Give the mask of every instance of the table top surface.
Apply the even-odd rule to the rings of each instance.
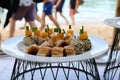
[[[88,38],[91,40],[92,46],[91,50],[90,50],[78,55],[74,55],[65,57],[45,57],[33,55],[28,54],[18,48],[21,46],[18,47],[18,43],[19,45],[22,40],[23,40],[24,36],[22,35],[19,36],[17,36],[9,39],[5,41],[1,44],[1,47],[3,51],[4,52],[9,55],[14,57],[17,58],[24,60],[36,62],[44,62],[48,63],[48,62],[52,63],[65,62],[79,61],[84,60],[95,58],[100,56],[106,52],[108,51],[108,47],[109,47],[107,42],[102,39],[99,38],[91,35],[90,34]],[[23,45],[20,47],[24,47]]]
[[[120,17],[115,17],[113,18],[109,18],[104,20],[104,23],[110,26],[115,28],[119,28],[120,30]]]

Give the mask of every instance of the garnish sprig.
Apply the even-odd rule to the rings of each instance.
[[[34,33],[37,29],[37,27],[33,27],[32,30]]]
[[[50,30],[49,26],[47,25],[48,32]]]
[[[26,26],[26,30],[29,30],[29,26]]]
[[[71,25],[69,25],[69,29],[71,29]]]
[[[83,25],[81,30],[80,28],[80,34],[83,34],[84,32],[84,27]]]

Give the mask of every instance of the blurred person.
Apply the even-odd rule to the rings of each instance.
[[[42,22],[41,19],[37,13],[38,11],[37,3],[34,3],[34,8],[33,13],[34,11],[34,16],[35,20],[37,20],[40,24]],[[21,26],[20,29],[24,29],[27,24],[27,22],[25,22],[25,23],[22,28]]]
[[[37,21],[41,23],[42,21],[38,14],[37,15],[38,10],[37,3],[35,3],[34,10],[33,9],[34,13],[34,17]]]
[[[29,23],[31,28],[36,26],[34,22],[34,15],[33,11],[34,7],[34,4],[32,0],[20,0],[18,10],[17,8],[16,12],[13,13],[11,18],[10,19],[10,28],[9,37],[13,37],[15,30],[15,24],[17,20],[20,20],[24,17],[27,22]]]
[[[59,12],[61,17],[65,20],[67,25],[68,25],[68,21],[64,15],[63,15],[62,11],[65,1],[66,0],[53,0],[55,11],[55,18],[57,21],[57,13]]]
[[[72,21],[72,25],[74,26],[75,24],[75,20],[74,16],[78,11],[79,2],[81,1],[78,0],[70,0],[70,10],[69,14]]]
[[[48,16],[50,20],[54,23],[56,27],[60,28],[59,24],[58,23],[54,18],[52,14],[52,12],[53,4],[51,0],[43,0],[43,4],[44,2],[43,6],[43,10],[41,20],[42,18],[41,30],[43,30],[45,26],[45,17]]]
[[[38,10],[37,3],[35,3],[34,10],[33,9],[34,13],[34,16],[35,20],[36,20],[41,23],[42,21],[38,14],[37,15]]]
[[[1,4],[2,6],[0,7],[7,9],[8,10],[6,14],[6,17],[3,28],[6,28],[9,23],[9,19],[11,18],[12,14],[12,13],[16,12],[19,6],[19,4],[20,0],[1,0],[2,3]]]

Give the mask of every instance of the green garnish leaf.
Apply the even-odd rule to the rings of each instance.
[[[37,29],[37,27],[33,27],[32,30],[34,33]]]
[[[80,28],[80,34],[83,34],[84,33],[82,28],[81,30]]]
[[[69,29],[71,29],[71,25],[69,25]]]
[[[47,26],[48,31],[50,29],[48,25]]]
[[[45,32],[48,32],[48,30],[49,29],[45,28]]]
[[[54,28],[54,32],[58,32],[58,28]]]
[[[26,26],[26,30],[29,30],[29,26]]]
[[[83,34],[84,32],[84,27],[83,25],[81,30],[80,28],[80,34]]]

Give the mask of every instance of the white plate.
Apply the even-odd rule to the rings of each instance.
[[[99,63],[107,63],[110,55],[110,49],[109,51],[99,57],[96,58],[96,62]],[[113,55],[112,58],[111,62],[113,62],[115,59],[115,55]]]
[[[113,17],[115,18],[111,18],[104,20],[105,24],[106,24],[113,27],[118,28],[120,28],[120,17]]]
[[[96,57],[96,62],[99,63],[107,63],[109,55],[105,55],[105,56],[97,58]]]
[[[23,52],[26,52],[26,48],[28,48],[28,46],[27,46],[22,42],[24,41],[20,41],[17,45],[18,49]]]
[[[92,49],[86,52],[85,52],[82,54],[72,56],[62,57],[44,57],[40,56],[30,55],[24,52],[23,50],[25,47],[22,43],[21,45],[21,41],[22,41],[24,36],[16,36],[18,37],[14,37],[10,39],[9,39],[2,43],[1,47],[4,52],[9,55],[13,56],[13,57],[22,59],[31,61],[40,62],[48,62],[46,63],[51,62],[51,63],[55,62],[53,63],[60,62],[66,62],[77,61],[89,59],[97,57],[105,53],[108,49],[108,43],[105,41],[97,37],[91,36],[89,36],[89,38],[91,41],[92,45]],[[18,46],[19,43],[19,48]]]

